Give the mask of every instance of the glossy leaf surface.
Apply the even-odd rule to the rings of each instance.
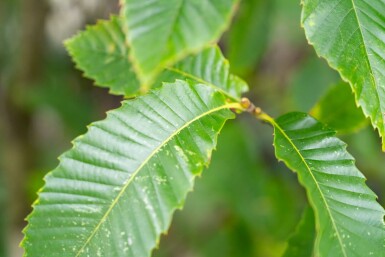
[[[229,62],[224,58],[219,47],[215,46],[216,47],[210,47],[197,54],[188,57],[177,63],[172,67],[167,68],[159,77],[158,80],[157,85],[164,81],[171,82],[177,79],[186,80],[184,79],[194,80],[199,83],[205,84],[219,90],[224,94],[233,99],[239,100],[242,94],[248,90],[248,87],[246,83],[238,77],[231,74]]]
[[[230,21],[238,0],[212,0],[196,1],[172,0],[162,1],[124,0],[122,13],[124,17],[124,23],[127,28],[127,38],[130,44],[132,50],[130,55],[137,73],[143,85],[150,85],[160,71],[167,66],[171,66],[176,62],[189,54],[200,51],[206,45],[216,42],[227,27]]]
[[[66,42],[67,49],[75,62],[78,68],[84,71],[84,75],[89,78],[95,80],[96,85],[110,89],[110,93],[119,95],[130,96],[135,94],[139,90],[140,85],[133,70],[128,57],[129,53],[129,49],[125,41],[125,35],[122,30],[119,17],[113,17],[108,21],[99,21],[97,25],[87,27],[86,31],[80,33]]]
[[[309,201],[315,213],[317,235],[315,245],[315,256],[327,256],[342,257],[355,256],[385,256],[385,238],[384,209],[376,202],[376,196],[365,184],[365,176],[356,168],[354,159],[346,150],[346,144],[334,136],[335,132],[327,128],[315,119],[304,113],[290,113],[275,120],[269,117],[264,118],[274,126],[275,135],[274,142],[277,159],[284,161],[289,168],[297,173],[301,184],[306,188]]]
[[[88,27],[88,29],[71,39],[67,41],[66,45],[71,55],[79,68],[84,71],[86,76],[95,80],[98,85],[109,88],[111,93],[127,96],[131,96],[140,91],[141,86],[132,70],[132,66],[128,59],[129,47],[125,44],[125,40],[121,23],[119,17],[112,17],[111,21],[101,21],[97,25]],[[177,63],[174,66],[166,68],[152,86],[157,87],[161,86],[162,82],[173,82],[177,79],[189,79],[211,86],[232,98],[239,99],[242,93],[246,92],[248,88],[247,84],[239,78],[231,74],[228,61],[224,58],[219,47],[214,46],[205,49],[201,52],[188,57]]]
[[[383,149],[385,149],[385,124],[384,120],[385,106],[385,16],[385,2],[382,0],[328,0],[324,1],[316,0],[302,0],[303,8],[302,17],[302,21],[308,40],[315,48],[318,54],[328,60],[330,66],[338,70],[344,80],[348,81],[352,87],[355,93],[357,102],[362,108],[366,116],[369,116],[374,127],[378,129],[383,141]]]
[[[75,140],[73,149],[60,156],[60,165],[45,177],[46,184],[39,194],[39,198],[35,204],[33,213],[28,217],[29,224],[25,231],[24,247],[28,256],[149,256],[152,250],[158,243],[160,235],[166,231],[169,226],[174,210],[182,207],[188,191],[192,190],[194,179],[209,162],[212,150],[215,148],[217,136],[225,121],[235,116],[228,108],[237,108],[238,104],[228,103],[222,94],[204,85],[178,81],[172,84],[165,84],[163,88],[151,92],[147,95],[131,101],[125,101],[120,108],[109,113],[105,120],[91,125],[88,132]]]

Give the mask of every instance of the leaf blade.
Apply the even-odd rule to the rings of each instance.
[[[140,85],[128,59],[129,48],[125,42],[125,37],[123,30],[122,22],[120,17],[113,16],[109,21],[99,21],[97,25],[87,27],[86,31],[81,32],[74,37],[66,41],[67,49],[80,70],[84,71],[85,76],[96,81],[96,85],[110,89],[110,93],[130,97],[145,91],[144,86]],[[161,86],[163,82],[174,82],[177,78],[182,80],[189,79],[210,86],[235,100],[240,100],[241,94],[247,91],[248,87],[246,83],[238,77],[230,73],[229,63],[224,57],[218,46],[211,46],[194,55],[189,56],[176,64],[165,69],[151,86],[156,88]],[[95,55],[101,57],[98,59],[88,58]]]
[[[203,50],[197,54],[189,56],[171,67],[166,68],[159,76],[156,84],[160,84],[162,82],[171,82],[177,79],[185,80],[187,79],[208,85],[216,90],[218,90],[232,99],[239,101],[242,94],[248,90],[248,85],[240,78],[230,73],[230,66],[228,61],[224,57],[219,47],[217,45]]]
[[[326,58],[332,68],[338,70],[344,80],[349,82],[356,95],[356,101],[362,108],[365,116],[370,117],[373,127],[378,129],[379,133],[382,138],[383,149],[385,149],[385,119],[383,114],[385,113],[385,103],[384,76],[381,71],[384,69],[385,54],[381,50],[385,45],[383,39],[385,35],[385,21],[383,13],[385,13],[385,3],[381,0],[370,1],[356,0],[345,0],[341,1],[331,0],[325,1],[321,4],[318,0],[303,0],[302,23],[305,29],[306,35],[310,44],[314,46],[319,56]]]
[[[93,124],[86,135],[77,139],[74,148],[61,157],[61,165],[46,177],[46,185],[39,195],[39,199],[29,220],[29,225],[25,231],[26,236],[23,244],[28,256],[52,256],[53,251],[59,256],[122,256],[148,256],[158,242],[160,234],[168,228],[173,211],[182,206],[187,193],[192,189],[194,177],[200,174],[204,166],[208,164],[211,153],[216,143],[216,138],[225,121],[235,116],[228,109],[239,104],[226,103],[226,98],[206,86],[179,81],[174,84],[167,84],[161,89],[132,101],[126,101],[121,108],[109,113],[107,120]],[[59,204],[61,208],[49,209]],[[150,126],[151,122],[158,126]],[[155,108],[150,108],[149,103]]]
[[[376,201],[376,196],[365,184],[365,178],[355,166],[353,157],[346,150],[346,145],[334,136],[335,132],[327,128],[313,118],[303,113],[290,113],[275,120],[264,116],[265,120],[272,124],[275,132],[274,143],[277,159],[284,161],[289,168],[297,173],[301,184],[306,188],[309,201],[314,210],[316,218],[316,226],[318,234],[316,238],[315,249],[316,256],[352,256],[384,256],[385,242],[384,210]]]
[[[238,0],[224,0],[186,1],[182,0],[162,1],[148,1],[145,3],[139,0],[125,0],[122,11],[127,29],[127,39],[131,46],[132,50],[130,55],[139,78],[144,85],[150,85],[160,71],[167,66],[171,66],[176,62],[182,59],[189,54],[198,52],[207,45],[217,41],[222,33],[228,25],[235,9]]]
[[[121,27],[121,22],[120,17],[112,16],[110,20],[99,21],[96,25],[88,26],[86,30],[73,37],[65,42],[66,47],[77,67],[84,72],[85,77],[95,80],[96,85],[101,87],[108,88],[111,94],[120,95],[128,97],[136,94],[140,88],[140,84],[136,77],[131,64],[128,59],[129,49],[125,41],[125,35]]]

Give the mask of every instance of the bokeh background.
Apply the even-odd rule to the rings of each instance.
[[[76,70],[64,48],[63,41],[97,20],[108,18],[110,14],[119,12],[118,0],[0,0],[0,256],[21,257],[23,252],[18,245],[22,238],[22,230],[26,224],[24,219],[30,211],[38,189],[44,185],[43,176],[58,164],[57,156],[71,147],[71,140],[87,131],[86,126],[93,121],[103,119],[106,111],[120,106],[121,98],[108,95],[108,91],[93,86],[93,82],[84,78],[81,72]],[[272,144],[272,129],[246,115],[241,115],[237,120],[229,122],[221,134],[211,166],[196,183],[195,191],[189,195],[184,210],[177,212],[168,235],[162,237],[159,249],[155,250],[154,255],[158,257],[229,257],[240,256],[271,257],[280,256],[306,205],[305,191],[298,184],[296,176],[275,159]],[[300,1],[274,0],[243,0],[231,27],[222,38],[220,45],[231,64],[233,72],[245,79],[251,87],[248,97],[267,112],[275,116],[294,110],[308,112],[329,87],[339,82],[339,75],[329,68],[324,60],[319,59],[307,43],[300,25]],[[368,178],[368,184],[379,196],[380,203],[384,204],[385,184],[385,161],[377,134],[369,126],[352,135],[340,135],[349,145],[348,149],[357,159],[357,165]]]

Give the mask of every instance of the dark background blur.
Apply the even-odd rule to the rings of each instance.
[[[22,238],[21,230],[26,224],[24,219],[31,210],[30,206],[36,198],[36,193],[43,184],[43,176],[58,164],[57,157],[71,146],[70,141],[77,136],[86,132],[86,124],[105,117],[105,111],[118,107],[122,98],[108,95],[107,90],[94,87],[92,81],[83,78],[81,72],[76,70],[63,46],[63,41],[98,19],[108,18],[110,13],[119,13],[118,0],[0,0],[0,234],[0,256],[20,257],[23,251],[17,246]],[[272,144],[272,129],[242,114],[236,121],[231,121],[222,132],[211,166],[197,182],[195,192],[189,196],[183,211],[178,211],[168,236],[162,238],[159,250],[155,250],[155,256],[162,257],[256,256],[267,257],[280,256],[285,248],[285,243],[299,219],[306,202],[304,192],[298,184],[296,176],[275,160]],[[339,81],[338,75],[328,67],[325,61],[317,58],[313,50],[306,42],[304,34],[300,26],[300,1],[274,0],[244,0],[231,28],[223,37],[220,44],[231,64],[233,71],[249,82],[251,90],[248,96],[266,111],[275,116],[294,110],[308,112],[329,87]],[[368,183],[384,204],[385,162],[377,134],[370,128],[365,128],[354,135],[341,137],[349,143],[349,149],[357,159],[357,164],[368,178]]]

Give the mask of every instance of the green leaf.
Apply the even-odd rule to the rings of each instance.
[[[95,80],[97,86],[109,88],[110,93],[118,95],[131,96],[138,92],[140,85],[129,61],[129,49],[125,41],[125,35],[122,30],[119,17],[114,16],[108,21],[99,21],[97,25],[87,27],[87,30],[66,41],[66,46],[69,52],[76,64],[78,68],[84,71],[84,75],[89,78]]]
[[[233,13],[238,0],[209,0],[197,1],[173,0],[163,1],[123,0],[123,5],[122,10],[124,18],[124,23],[127,28],[127,38],[132,50],[130,54],[132,60],[136,71],[142,83],[147,86],[151,85],[157,74],[166,66],[171,66],[176,62],[182,59],[189,54],[198,52],[206,46],[217,41],[230,22]]]
[[[235,73],[243,76],[250,75],[256,67],[266,49],[270,33],[268,29],[270,25],[273,8],[273,1],[257,0],[247,0],[241,2],[239,10],[228,34],[228,55],[232,69]]]
[[[384,118],[385,108],[385,76],[383,71],[385,68],[385,54],[384,50],[385,46],[384,40],[385,36],[385,3],[381,0],[328,0],[324,1],[316,0],[302,0],[303,7],[302,18],[302,22],[309,42],[313,45],[320,56],[327,59],[331,67],[338,70],[344,80],[349,82],[355,93],[357,102],[362,108],[365,115],[369,116],[374,127],[378,129],[382,138],[383,148],[385,150],[385,122]]]
[[[361,110],[357,107],[351,90],[346,83],[341,82],[330,89],[327,93],[313,108],[311,112],[312,115],[319,120],[340,133],[352,133],[364,127],[367,123],[366,119]]]
[[[263,118],[274,126],[275,135],[274,140],[275,152],[278,159],[284,161],[289,168],[297,173],[300,181],[307,191],[308,198],[315,213],[317,234],[315,246],[315,256],[331,256],[335,257],[362,256],[385,256],[385,241],[384,210],[376,201],[376,196],[365,184],[365,176],[356,168],[354,159],[346,150],[346,144],[334,136],[335,132],[327,128],[315,119],[304,113],[290,113],[274,120],[263,113]]]
[[[82,32],[66,42],[67,48],[79,68],[84,71],[86,76],[96,81],[97,85],[104,87],[110,88],[110,92],[117,95],[132,96],[140,90],[140,84],[132,70],[132,66],[128,59],[129,48],[125,43],[122,25],[119,17],[112,17],[110,21],[100,21],[97,25],[88,27],[86,31]],[[241,94],[247,91],[248,87],[246,83],[239,78],[231,74],[228,61],[224,58],[219,47],[215,46],[205,49],[197,54],[188,57],[163,71],[153,86],[158,87],[164,82],[173,82],[177,79],[189,79],[212,86],[223,93],[234,99],[239,100]],[[109,52],[112,48],[115,52]]]
[[[293,181],[277,175],[278,171],[282,170],[281,165],[277,171],[277,166],[270,168],[266,165],[266,160],[261,152],[262,148],[261,135],[250,129],[250,123],[241,118],[226,123],[218,139],[217,150],[213,153],[211,165],[196,182],[193,194],[189,195],[183,211],[176,213],[172,223],[172,227],[166,237],[162,238],[160,245],[153,256],[160,257],[181,256],[183,248],[183,253],[188,252],[190,256],[215,257],[253,257],[278,256],[286,248],[282,238],[287,237],[298,220],[298,209],[302,204],[301,192],[293,188]],[[284,194],[286,201],[281,201]]]
[[[246,83],[238,77],[230,74],[229,62],[224,58],[219,47],[215,46],[216,47],[210,47],[205,49],[199,53],[188,57],[177,63],[172,67],[167,68],[158,78],[157,82],[154,84],[159,84],[164,81],[171,82],[176,80],[174,79],[179,79],[186,80],[184,79],[194,80],[199,83],[202,83],[212,87],[222,92],[222,93],[235,100],[239,100],[242,94],[248,90],[248,87]]]
[[[235,116],[228,108],[240,108],[238,103],[228,103],[226,97],[209,87],[200,84],[177,81],[134,100],[123,102],[122,107],[109,113],[106,120],[92,124],[86,134],[75,140],[73,149],[60,157],[60,165],[45,177],[46,184],[39,194],[39,198],[35,204],[33,213],[28,217],[29,224],[25,231],[25,238],[22,244],[28,256],[125,256],[149,256],[152,250],[158,243],[160,235],[166,231],[169,226],[174,210],[182,207],[188,191],[192,190],[194,179],[209,162],[212,150],[215,148],[217,136],[226,120]]]
[[[315,227],[314,214],[311,208],[307,207],[304,212],[302,217],[294,233],[288,241],[288,245],[283,256],[284,257],[308,257],[313,256],[314,243],[315,237]]]

